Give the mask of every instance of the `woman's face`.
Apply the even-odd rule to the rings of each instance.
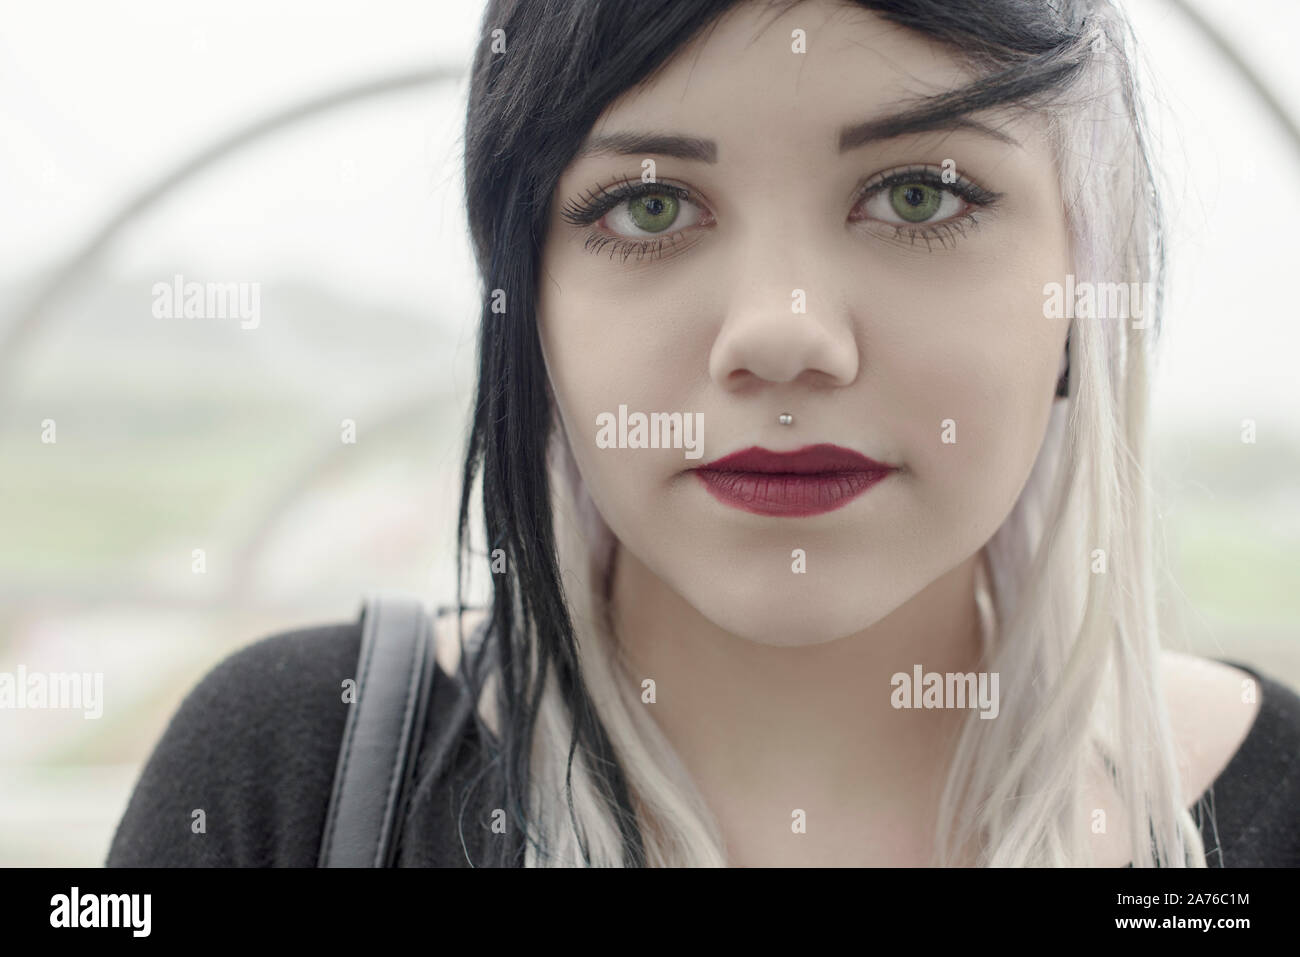
[[[540,336],[560,418],[592,498],[622,546],[711,622],[739,636],[771,645],[811,644],[852,634],[872,625],[979,550],[1011,512],[1044,437],[1065,340],[1065,323],[1044,318],[1044,286],[1069,272],[1067,226],[1053,158],[1038,126],[1007,114],[982,114],[901,135],[888,122],[842,140],[842,130],[910,111],[908,101],[957,89],[971,78],[943,48],[860,9],[809,1],[770,23],[765,5],[743,4],[680,53],[647,85],[622,96],[603,113],[587,139],[618,137],[598,151],[581,152],[563,173],[553,197],[539,283]],[[706,470],[709,463],[755,447],[783,454],[817,445],[833,445],[894,468],[875,472],[850,455],[758,456]],[[635,414],[681,414],[670,435],[655,427],[639,433]],[[615,183],[646,191],[590,209]]]

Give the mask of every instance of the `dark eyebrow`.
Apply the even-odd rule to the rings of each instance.
[[[691,136],[662,133],[623,132],[597,135],[588,138],[578,152],[579,157],[597,153],[608,152],[624,155],[659,155],[713,164],[717,162],[717,146],[715,141]]]
[[[839,149],[841,153],[871,143],[906,135],[939,130],[970,129],[1016,147],[1022,146],[1019,142],[1000,130],[969,117],[959,101],[955,102],[949,95],[919,100],[918,108],[901,110],[889,115],[842,128],[840,132]]]
[[[970,129],[1016,147],[1022,146],[1018,141],[994,127],[970,118],[963,109],[960,99],[949,94],[920,100],[912,107],[842,128],[839,135],[839,152],[843,153],[868,144],[907,135],[938,130]],[[590,136],[576,154],[580,157],[606,152],[622,155],[658,155],[713,164],[717,162],[718,149],[715,140],[678,134],[630,131]]]

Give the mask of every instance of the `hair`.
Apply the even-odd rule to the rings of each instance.
[[[1139,328],[1126,321],[1073,321],[1067,342],[1069,393],[1054,405],[1041,451],[1010,515],[983,549],[977,598],[985,618],[984,666],[1015,688],[995,722],[965,721],[942,794],[933,862],[1007,866],[1089,864],[1095,811],[1077,798],[1099,768],[1120,797],[1134,866],[1206,866],[1200,834],[1184,804],[1162,692],[1150,494],[1145,474],[1149,368],[1160,326],[1165,264],[1161,214],[1138,87],[1136,49],[1127,19],[1111,0],[858,0],[851,4],[942,44],[974,71],[971,85],[925,100],[921,109],[958,114],[997,106],[1040,115],[1053,138],[1077,281],[1138,281],[1155,290]],[[737,0],[620,3],[615,0],[489,0],[470,80],[464,155],[468,222],[485,293],[480,325],[478,381],[464,465],[458,536],[457,605],[467,607],[465,563],[483,561],[470,545],[470,512],[479,477],[487,549],[505,556],[505,572],[491,575],[492,597],[484,640],[459,666],[476,702],[494,684],[496,728],[489,734],[477,709],[483,765],[521,843],[489,842],[485,865],[701,866],[728,863],[718,826],[668,741],[645,709],[611,635],[607,584],[617,545],[587,493],[552,402],[536,321],[538,268],[555,184],[602,111],[623,92],[650,80],[676,52],[716,22]],[[509,52],[493,52],[490,35],[502,29]],[[768,3],[778,14],[797,4]]]

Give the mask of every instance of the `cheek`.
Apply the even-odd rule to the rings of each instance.
[[[967,530],[973,543],[993,533],[1010,511],[1034,464],[1053,405],[1058,366],[1064,345],[1064,325],[1042,317],[1041,279],[1031,281],[966,286],[956,305],[949,294],[912,311],[907,329],[895,331],[884,394],[893,397],[924,506],[952,530]]]
[[[598,417],[607,414],[617,418],[622,405],[629,416],[635,413],[693,413],[702,410],[701,354],[707,354],[707,344],[690,339],[700,331],[688,310],[671,308],[660,294],[647,296],[641,287],[635,294],[592,279],[589,266],[564,254],[555,257],[548,273],[554,280],[540,295],[538,306],[539,333],[556,403],[577,463],[593,500],[617,535],[631,532],[626,524],[665,520],[669,506],[659,493],[664,479],[696,463],[687,460],[683,449],[607,448],[597,446]]]

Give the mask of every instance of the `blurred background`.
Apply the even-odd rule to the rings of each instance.
[[[186,692],[224,655],[274,631],[354,618],[367,588],[418,592],[432,605],[454,601],[454,539],[460,462],[473,382],[478,286],[465,224],[459,164],[467,66],[478,41],[480,0],[281,3],[56,0],[8,7],[0,47],[0,471],[0,670],[102,672],[104,716],[53,710],[0,711],[0,865],[100,865],[142,764]],[[1244,662],[1300,688],[1300,308],[1281,278],[1297,271],[1300,149],[1260,96],[1173,0],[1129,0],[1157,85],[1157,153],[1169,180],[1171,295],[1156,395],[1154,472],[1174,578],[1164,599],[1183,619],[1191,651]],[[1293,117],[1300,116],[1299,6],[1288,0],[1188,0]],[[155,284],[181,281],[257,284],[258,319],[156,317]],[[1256,422],[1256,442],[1242,442],[1242,420]]]

